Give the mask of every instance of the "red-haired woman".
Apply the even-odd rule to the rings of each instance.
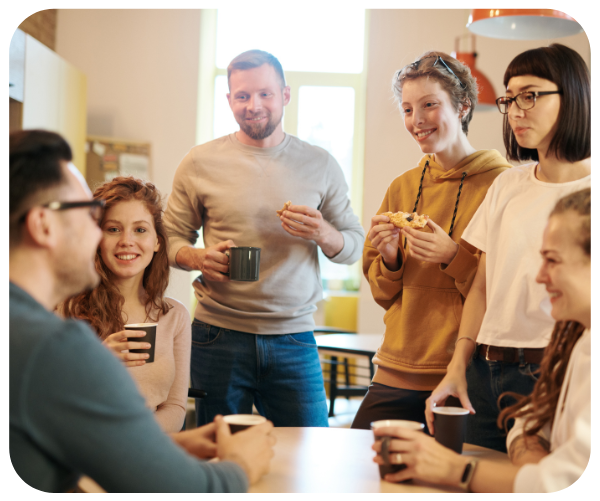
[[[154,410],[156,419],[167,433],[181,430],[184,420],[188,386],[191,343],[191,331],[188,312],[180,302],[164,296],[169,281],[169,270],[167,254],[167,237],[162,221],[162,208],[161,195],[153,184],[130,177],[117,177],[96,189],[93,199],[104,199],[106,203],[101,225],[103,236],[96,255],[96,269],[101,278],[100,286],[72,298],[61,307],[63,315],[87,320],[96,331],[106,346],[113,350],[129,369],[149,407]],[[148,343],[128,342],[125,336],[124,324],[158,322],[154,363],[146,364],[147,354],[130,353],[126,350],[149,347]],[[134,337],[133,331],[127,331],[127,337]]]

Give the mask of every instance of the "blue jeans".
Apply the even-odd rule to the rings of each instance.
[[[207,391],[207,397],[196,400],[197,426],[211,422],[217,414],[251,413],[253,403],[260,414],[272,421],[275,426],[298,427],[328,427],[328,414],[322,372],[313,331],[292,334],[272,335],[258,335],[212,326],[195,319],[192,324],[191,378],[193,387]]]
[[[506,433],[496,425],[497,420],[500,410],[515,403],[515,399],[505,396],[498,407],[498,398],[504,391],[511,391],[523,395],[530,395],[538,377],[533,373],[538,370],[539,365],[533,364],[506,363],[495,361],[488,361],[478,353],[472,360],[466,372],[469,398],[477,414],[469,416],[467,426],[466,443],[474,444],[507,453],[506,446]],[[510,420],[508,430],[513,426]]]

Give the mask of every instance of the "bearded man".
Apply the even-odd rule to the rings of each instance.
[[[172,267],[203,272],[193,283],[198,302],[192,325],[191,377],[193,386],[207,391],[208,396],[196,402],[198,424],[209,423],[216,414],[252,413],[252,405],[277,426],[328,426],[327,409],[321,369],[313,333],[315,304],[323,297],[318,258],[318,246],[332,263],[351,264],[360,258],[365,235],[357,217],[352,210],[343,173],[337,162],[328,152],[284,132],[282,122],[284,107],[290,102],[290,87],[286,85],[283,70],[277,58],[263,51],[250,50],[234,58],[228,67],[228,101],[240,131],[192,148],[177,169],[164,221],[169,235],[169,260]],[[227,275],[229,268],[228,249],[235,246],[261,247],[259,280],[252,282],[231,281]],[[201,227],[206,248],[194,248]],[[275,212],[288,200],[293,202],[279,217]]]

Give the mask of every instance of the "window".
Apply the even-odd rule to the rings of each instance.
[[[202,10],[201,45],[202,56],[200,82],[198,144],[239,130],[225,98],[227,90],[226,67],[235,56],[247,50],[257,48],[273,53],[280,61],[284,69],[287,83],[291,89],[291,101],[285,110],[283,125],[285,131],[329,151],[339,163],[345,175],[354,212],[361,218],[364,138],[365,68],[365,41],[366,11],[362,9],[345,9],[342,17],[338,9],[324,8],[317,13],[312,9],[294,11],[293,22],[282,22],[280,12],[257,9],[241,13],[237,9],[226,8],[217,10]],[[324,289],[357,290],[360,282],[360,263],[350,266],[332,264],[319,249],[319,257]]]

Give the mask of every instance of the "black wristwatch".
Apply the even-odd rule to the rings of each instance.
[[[466,465],[461,478],[459,485],[460,488],[466,491],[470,491],[470,485],[477,466],[479,460],[474,458],[469,461]]]

